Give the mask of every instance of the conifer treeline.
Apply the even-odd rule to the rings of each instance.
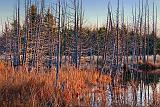
[[[105,27],[91,29],[83,27],[84,17],[83,5],[82,0],[73,0],[69,1],[65,0],[59,0],[54,4],[46,8],[44,0],[35,3],[30,0],[25,0],[25,20],[23,24],[20,24],[20,14],[19,1],[17,4],[16,12],[13,18],[13,22],[10,24],[9,22],[5,23],[5,26],[3,30],[3,35],[1,38],[1,50],[5,55],[5,59],[9,64],[18,69],[20,65],[26,66],[29,71],[33,69],[40,71],[47,70],[56,67],[57,73],[63,64],[71,64],[78,68],[80,67],[81,63],[81,58],[85,56],[90,57],[90,65],[91,63],[91,56],[96,55],[96,65],[98,70],[99,65],[108,66],[112,68],[114,65],[120,66],[125,63],[128,63],[128,57],[132,55],[133,63],[137,63],[139,59],[140,61],[142,58],[144,63],[148,61],[148,55],[154,55],[154,60],[156,60],[157,30],[157,10],[153,2],[153,9],[149,8],[148,0],[140,2],[138,7],[136,6],[132,9],[132,13],[133,21],[131,27],[125,20],[125,11],[124,7],[120,8],[119,0],[118,1],[116,13],[116,17],[114,17],[111,7],[110,3],[108,3],[107,18]],[[150,13],[152,10],[152,14]]]

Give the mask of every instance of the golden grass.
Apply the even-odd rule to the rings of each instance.
[[[97,86],[99,86],[98,90],[99,93],[103,93],[105,91],[103,87],[102,89],[100,86],[104,86],[109,83],[111,82],[111,78],[109,76],[105,75],[100,75],[99,72],[93,71],[89,71],[72,69],[60,70],[57,89],[53,87],[55,87],[54,82],[55,84],[55,75],[56,75],[55,71],[44,73],[38,73],[34,72],[34,71],[29,73],[24,70],[25,71],[14,71],[12,68],[3,66],[3,63],[0,63],[0,105],[4,106],[5,107],[9,106],[16,107],[35,107],[51,105],[52,106],[61,106],[80,105],[82,98],[83,98],[86,104],[90,102],[90,98],[89,93],[92,93],[92,89]]]

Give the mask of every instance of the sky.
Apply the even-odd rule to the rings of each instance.
[[[83,0],[83,7],[85,14],[85,21],[87,26],[96,26],[97,22],[97,18],[99,26],[104,25],[105,25],[107,13],[107,6],[109,1],[111,5],[114,13],[116,13],[117,4],[117,0]],[[7,21],[7,17],[9,21],[12,20],[13,16],[13,13],[16,6],[17,0],[1,0],[0,7],[0,21],[1,19],[0,25],[2,25],[4,25],[4,22]],[[120,0],[120,5],[122,5],[122,1],[125,9],[125,18],[131,21],[132,14],[132,6],[133,8],[136,4],[138,8],[138,6],[139,0],[124,0]],[[154,1],[157,6],[158,14],[158,29],[160,29],[160,11],[159,13],[160,7],[160,0],[149,0],[149,4],[152,10],[152,5]],[[24,0],[20,0],[21,4],[21,19],[23,18],[24,14]],[[55,2],[57,0],[45,0],[46,5],[48,5]],[[0,30],[3,28],[0,26]],[[143,0],[140,0],[141,1]]]

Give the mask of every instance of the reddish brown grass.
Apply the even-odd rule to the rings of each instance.
[[[82,98],[85,99],[86,104],[88,103],[89,105],[90,101],[89,93],[91,93],[93,88],[94,87],[100,84],[105,85],[111,82],[111,78],[109,76],[105,75],[100,75],[99,72],[94,71],[90,71],[71,69],[61,70],[59,74],[59,77],[58,84],[57,88],[54,88],[55,79],[55,75],[56,75],[55,71],[44,73],[38,73],[34,72],[34,71],[29,73],[25,71],[14,71],[12,68],[8,67],[4,67],[3,63],[1,63],[0,66],[0,105],[4,106],[21,107],[25,107],[23,106],[30,107],[36,107],[49,105],[56,106],[61,106],[80,105]],[[100,86],[99,88],[99,93],[102,93],[106,90],[103,90]]]

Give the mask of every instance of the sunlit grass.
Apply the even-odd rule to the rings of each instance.
[[[104,95],[105,89],[103,87],[111,82],[111,78],[109,76],[105,75],[100,75],[100,73],[99,72],[90,70],[91,71],[82,70],[78,70],[73,68],[61,69],[59,74],[58,85],[56,89],[55,86],[55,78],[56,74],[55,71],[44,73],[36,73],[35,71],[29,72],[31,73],[24,71],[15,71],[10,67],[5,67],[3,63],[0,63],[0,105],[5,106],[11,106],[11,105],[16,107],[19,106],[28,106],[33,107],[50,105],[54,106],[71,105],[80,105],[84,101],[86,105],[88,102],[88,106],[91,100],[90,95],[93,92],[93,88],[98,86],[98,87],[95,91]],[[105,96],[100,96],[103,97]]]

